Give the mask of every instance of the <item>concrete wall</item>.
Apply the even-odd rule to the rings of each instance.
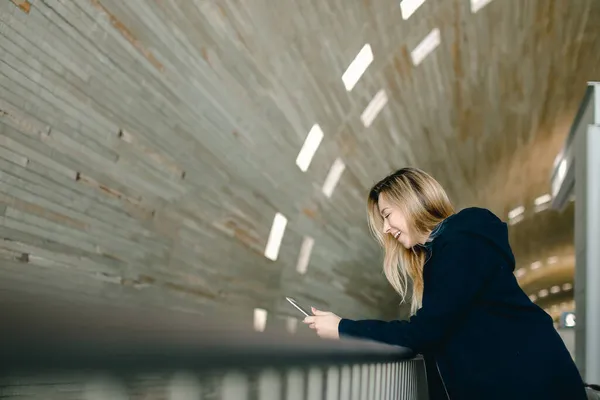
[[[266,2],[251,9],[218,2],[118,1],[17,0],[0,2],[0,286],[7,290],[27,290],[68,297],[76,301],[113,302],[197,311],[216,306],[251,310],[257,306],[279,315],[296,315],[283,299],[284,295],[349,316],[395,316],[399,299],[392,294],[381,272],[379,251],[367,234],[364,207],[365,192],[356,189],[354,173],[348,173],[330,200],[319,189],[336,155],[336,143],[326,139],[307,174],[300,171],[294,161],[308,131],[319,116],[350,105],[332,102],[309,71],[311,60],[302,58],[286,41],[257,28],[272,10]],[[273,262],[262,256],[276,211],[286,215],[288,223],[278,260]],[[295,269],[301,245],[307,235],[316,240],[307,273],[301,276]]]

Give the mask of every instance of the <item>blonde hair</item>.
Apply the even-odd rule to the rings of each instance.
[[[437,232],[432,233],[437,226],[446,218],[455,213],[454,209],[441,185],[432,177],[423,171],[415,168],[403,168],[386,177],[372,187],[368,197],[368,218],[370,230],[385,251],[383,267],[385,275],[391,285],[405,301],[408,290],[409,280],[412,284],[411,315],[415,313],[421,307],[424,286],[423,277],[423,269],[426,261],[427,251],[423,246],[417,245],[410,249],[405,248],[390,234],[383,233],[383,218],[380,212],[378,202],[381,195],[401,211],[407,221],[409,231],[412,237],[425,241],[431,241]]]

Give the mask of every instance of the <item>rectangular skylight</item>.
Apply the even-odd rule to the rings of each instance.
[[[258,308],[254,309],[254,329],[257,331],[262,332],[265,330],[267,317],[268,314],[266,310]]]
[[[436,47],[438,47],[441,42],[441,37],[439,29],[435,27],[411,52],[411,57],[412,61],[415,66],[419,65]]]
[[[552,196],[549,194],[545,194],[543,195],[538,197],[534,200],[534,204],[537,206],[539,206],[547,203],[551,201],[552,200]]]
[[[285,230],[287,223],[287,218],[280,213],[276,213],[269,236],[267,244],[264,255],[268,258],[274,261],[277,259],[281,243]]]
[[[296,269],[297,269],[298,273],[303,274],[307,273],[307,268],[309,263],[312,250],[314,243],[314,238],[306,236],[303,240],[301,247]]]
[[[365,127],[369,127],[382,109],[386,105],[388,101],[387,95],[384,89],[381,89],[372,99],[363,112],[361,116],[361,120]]]
[[[318,124],[314,124],[308,134],[302,147],[297,157],[296,162],[301,171],[306,172],[311,162],[313,157],[317,150],[324,136],[323,132]]]
[[[475,13],[482,9],[484,7],[492,1],[490,0],[471,0],[471,9],[472,13]]]
[[[371,47],[369,44],[365,44],[353,60],[347,69],[342,76],[342,80],[347,91],[351,91],[369,66],[373,60],[373,55]]]
[[[406,20],[422,5],[424,4],[425,0],[402,0],[400,3],[401,10],[403,19]]]
[[[339,158],[337,158],[332,165],[326,178],[322,188],[322,191],[326,197],[330,198],[332,195],[338,183],[341,176],[345,169],[345,165],[343,161]]]

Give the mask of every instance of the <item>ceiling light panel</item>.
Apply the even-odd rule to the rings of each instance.
[[[308,134],[302,147],[297,157],[296,162],[301,171],[306,172],[324,136],[323,132],[318,124],[314,124]]]
[[[403,0],[400,2],[400,6],[403,19],[406,20],[410,18],[416,11],[416,10],[424,4],[425,0]]]
[[[509,220],[511,220],[516,218],[522,215],[525,211],[525,207],[524,206],[520,206],[516,208],[510,211],[509,210],[508,216]]]
[[[540,206],[550,202],[552,200],[552,196],[549,194],[545,194],[543,195],[538,197],[534,200],[534,204],[537,206]]]
[[[441,42],[441,37],[439,29],[435,27],[411,52],[411,57],[412,61],[415,66],[419,65],[430,53],[438,47]]]
[[[267,316],[268,314],[266,310],[258,308],[257,308],[255,309],[254,310],[254,329],[259,332],[263,332],[264,331],[266,326]]]
[[[322,188],[322,191],[325,196],[329,198],[331,197],[345,169],[345,165],[343,161],[339,158],[337,158],[332,165],[326,178]]]
[[[471,0],[471,12],[474,13],[478,12],[479,11],[491,2],[491,0]]]
[[[274,261],[277,259],[279,252],[280,247],[287,223],[287,218],[280,213],[276,213],[272,225],[264,255],[268,258]]]
[[[387,95],[384,89],[381,89],[372,99],[363,112],[360,117],[362,122],[365,127],[369,127],[380,112],[387,103],[388,99]]]
[[[372,62],[374,58],[370,44],[365,44],[353,60],[342,76],[342,80],[347,91],[351,91],[354,87],[358,81]]]
[[[314,238],[306,236],[308,237],[304,237],[301,247],[299,256],[296,268],[298,273],[305,274],[307,270],[310,260],[310,258],[314,244]]]

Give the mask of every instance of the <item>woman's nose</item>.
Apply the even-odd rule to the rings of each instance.
[[[383,228],[383,233],[389,233],[390,229],[390,227],[387,221],[387,220],[384,219]]]

